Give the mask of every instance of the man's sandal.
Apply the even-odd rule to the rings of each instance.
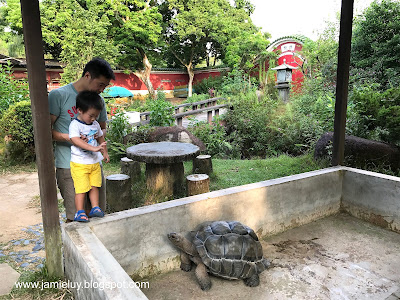
[[[89,222],[89,220],[84,210],[80,210],[76,212],[74,219],[74,221],[83,222]]]
[[[104,213],[101,209],[101,208],[97,206],[92,208],[89,214],[89,217],[104,217]]]

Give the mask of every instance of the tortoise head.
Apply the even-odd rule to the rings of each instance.
[[[178,233],[172,232],[167,235],[169,240],[178,248],[184,252],[192,256],[197,256],[198,254],[196,248],[192,242],[187,239],[184,235]]]
[[[183,245],[183,243],[185,239],[182,235],[178,233],[172,232],[167,235],[169,240],[177,247],[182,249]]]

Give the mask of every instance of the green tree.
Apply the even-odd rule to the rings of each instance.
[[[256,30],[249,16],[249,11],[242,6],[234,7],[226,0],[170,0],[165,2],[169,10],[163,10],[163,14],[166,25],[164,33],[166,43],[169,51],[181,65],[185,66],[189,76],[188,93],[190,97],[192,94],[192,85],[194,77],[194,68],[196,64],[203,60],[207,60],[211,53],[217,57],[223,58],[227,43],[229,40],[246,32],[255,32]]]
[[[41,11],[42,31],[45,44],[45,52],[56,59],[60,59],[65,65],[63,81],[68,82],[79,76],[83,66],[86,62],[95,56],[99,56],[107,60],[113,65],[117,64],[121,68],[131,71],[143,81],[151,94],[155,94],[150,79],[150,74],[152,66],[150,62],[158,54],[162,27],[162,16],[158,13],[157,2],[147,0],[44,0],[40,2]],[[7,0],[4,10],[4,25],[15,29],[15,33],[22,32],[22,29],[19,0]]]
[[[391,0],[383,0],[381,1],[374,1],[355,22],[352,41],[352,54],[351,58],[353,70],[351,74],[355,76],[355,80],[379,83],[382,90],[399,85],[400,81],[400,66],[398,63],[400,59],[400,2]]]
[[[132,70],[135,75],[142,80],[151,95],[155,96],[155,91],[150,79],[150,75],[152,67],[151,60],[159,55],[160,49],[160,45],[162,42],[162,16],[158,11],[157,2],[148,0],[105,0],[108,4],[108,14],[112,23],[110,35],[114,37],[114,43],[119,52],[117,62],[119,66],[128,70]]]
[[[19,0],[0,0],[0,45],[1,53],[13,57],[23,57],[25,53],[24,50],[22,27],[21,10],[20,12]]]
[[[251,33],[247,32],[242,35],[237,36],[228,42],[225,55],[224,62],[232,68],[238,68],[246,72],[250,80],[250,71],[254,69],[257,64],[265,64],[266,59],[276,58],[276,54],[273,52],[268,52],[267,48],[270,42],[267,39],[271,36],[267,33],[264,34],[260,32],[256,33]]]
[[[80,77],[82,71],[85,64],[94,57],[101,57],[108,60],[112,65],[117,54],[117,50],[108,34],[108,30],[111,26],[111,22],[105,12],[102,0],[83,1],[69,0],[44,0],[42,3],[42,19],[44,30],[44,39],[46,40],[55,54],[61,45],[60,60],[65,66],[62,76],[62,82],[67,83],[73,81]]]

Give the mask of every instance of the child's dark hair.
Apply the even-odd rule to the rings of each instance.
[[[99,96],[96,92],[88,91],[82,91],[77,95],[76,100],[76,106],[77,110],[78,108],[83,112],[87,112],[90,108],[94,108],[100,111],[103,109],[103,102],[100,95]]]
[[[98,78],[101,76],[103,76],[108,79],[112,79],[115,80],[115,76],[113,71],[110,65],[106,60],[97,57],[95,58],[94,58],[86,64],[82,74],[82,77],[84,77],[87,71],[88,72],[89,72],[92,78]]]

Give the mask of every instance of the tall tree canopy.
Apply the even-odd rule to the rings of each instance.
[[[20,12],[19,0],[0,0],[0,49],[1,53],[14,57],[23,57],[25,54],[23,40],[22,25],[21,10]]]
[[[135,75],[139,77],[145,84],[150,94],[154,95],[154,89],[150,80],[150,73],[152,68],[151,59],[158,55],[160,46],[162,42],[162,16],[158,11],[157,2],[148,0],[144,1],[138,0],[106,0],[109,4],[109,14],[112,24],[110,35],[114,37],[114,43],[119,51],[117,61],[119,66],[129,70],[133,70]]]
[[[249,6],[244,5],[232,6],[228,0],[171,0],[165,1],[169,10],[165,10],[164,19],[167,24],[165,28],[164,35],[168,49],[180,63],[181,65],[185,66],[189,75],[189,97],[192,93],[192,86],[194,75],[194,66],[202,60],[207,60],[211,53],[222,60],[225,56],[227,43],[235,37],[248,33],[252,33],[256,32],[256,28],[253,24],[249,16]]]
[[[41,10],[43,29],[43,37],[47,44],[47,50],[55,56],[59,55],[61,62],[65,64],[64,71],[62,75],[62,82],[67,83],[79,78],[86,63],[94,57],[98,56],[108,60],[112,65],[118,49],[113,45],[113,41],[109,36],[107,30],[111,25],[109,18],[105,13],[102,5],[104,1],[100,0],[85,1],[65,0],[43,0]]]
[[[365,11],[361,17],[356,20],[353,33],[352,46],[352,54],[351,58],[353,69],[353,74],[357,75],[360,80],[369,80],[380,84],[381,89],[386,89],[400,84],[400,67],[399,63],[400,59],[400,2],[392,0],[384,0],[380,1],[374,1]]]

